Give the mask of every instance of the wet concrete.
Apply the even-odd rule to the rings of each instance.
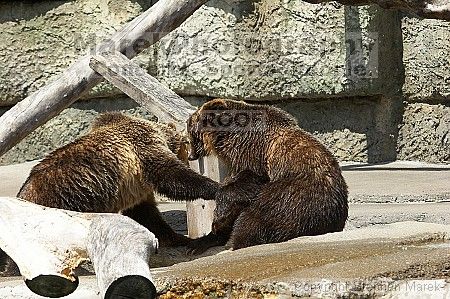
[[[410,222],[404,222],[386,225],[377,225],[370,227],[319,236],[298,238],[284,243],[262,245],[235,251],[227,251],[218,253],[189,262],[180,263],[170,267],[151,269],[161,298],[288,298],[293,297],[334,298],[338,296],[345,298],[375,298],[385,296],[389,298],[400,298],[412,290],[409,284],[418,279],[418,283],[424,284],[428,280],[438,286],[437,293],[450,292],[450,225]],[[36,298],[27,293],[23,282],[15,281],[0,282],[0,298]],[[97,299],[98,295],[95,280],[86,276],[80,283],[80,289],[76,291],[82,297],[70,297],[75,298]],[[414,290],[419,296],[424,294],[419,290]]]
[[[313,237],[305,237],[278,244],[269,244],[216,255],[199,259],[192,262],[183,263],[164,269],[155,269],[155,275],[165,297],[169,298],[188,295],[192,296],[204,288],[216,294],[234,292],[249,297],[255,297],[295,295],[296,286],[318,285],[325,280],[334,285],[345,284],[343,292],[349,294],[369,294],[375,291],[380,296],[397,287],[401,280],[417,278],[424,279],[444,279],[450,283],[449,267],[450,255],[450,226],[412,222],[405,222]],[[339,295],[339,290],[335,289],[333,297]],[[302,295],[315,295],[311,293]],[[362,283],[364,288],[360,290]]]

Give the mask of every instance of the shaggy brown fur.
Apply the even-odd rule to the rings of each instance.
[[[187,158],[187,139],[178,134],[173,126],[131,117],[118,113],[107,113],[100,116],[95,120],[89,133],[73,142],[54,151],[35,166],[17,196],[34,203],[46,206],[82,212],[99,212],[116,213],[120,211],[140,223],[155,234],[163,246],[185,245],[189,239],[176,233],[163,219],[156,206],[154,195],[154,191],[176,200],[193,200],[197,198],[213,200],[219,187],[217,183],[190,170],[182,160]]]
[[[253,105],[231,100],[217,99],[204,104],[188,119],[188,130],[191,140],[190,160],[211,154],[217,155],[231,171],[232,184],[240,184],[237,193],[233,192],[233,185],[224,186],[218,193],[216,200],[219,206],[224,203],[230,208],[226,212],[215,216],[215,222],[223,221],[226,228],[231,220],[233,227],[230,240],[233,250],[259,244],[285,241],[299,236],[324,234],[343,230],[348,214],[347,187],[340,170],[338,163],[331,153],[315,138],[298,127],[296,120],[283,110],[273,107],[261,105]],[[189,245],[195,253],[201,251],[218,240],[227,239],[226,230],[222,233],[216,229],[220,224],[214,222],[212,234],[193,242]],[[227,121],[230,115],[247,115],[251,122],[246,126],[237,121]],[[249,186],[255,192],[241,192]],[[223,215],[228,215],[224,221]]]
[[[244,170],[235,177],[228,177],[216,195],[216,207],[215,207],[211,233],[198,239],[192,241],[188,246],[188,254],[198,254],[203,252],[209,248],[215,246],[225,245],[230,238],[236,220],[243,211],[253,203],[265,184],[269,182],[268,177],[260,177],[248,170]]]

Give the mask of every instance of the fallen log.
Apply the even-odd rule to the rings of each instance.
[[[35,129],[48,121],[70,105],[86,92],[104,79],[89,67],[90,55],[82,57],[52,82],[26,98],[4,113],[0,118],[0,157]],[[127,24],[110,38],[96,47],[94,52],[99,53],[110,51],[117,51],[123,53],[129,58],[133,57],[145,48],[151,45],[176,28],[203,4],[208,0],[160,0],[142,14]]]
[[[156,297],[156,289],[152,281],[149,265],[150,255],[156,252],[158,246],[158,242],[154,234],[131,219],[120,215],[112,215],[104,217],[97,217],[92,221],[87,239],[87,251],[94,265],[98,285],[102,298],[122,298],[145,299]]]
[[[410,13],[414,14],[423,18],[441,19],[445,20],[450,21],[450,4],[448,1],[436,0],[378,0],[337,0],[337,2],[346,5],[361,5],[376,4],[383,8],[388,9],[398,9]],[[315,4],[334,1],[335,0],[304,0],[304,1]]]
[[[78,279],[72,271],[82,262],[88,259],[87,253],[84,249],[90,223],[89,218],[75,216],[75,214],[68,211],[46,208],[15,198],[0,197],[0,204],[0,248],[6,252],[17,264],[21,274],[25,278],[25,282],[30,289],[37,294],[49,297],[60,297],[71,293],[78,287]]]
[[[52,298],[65,296],[73,292],[78,287],[78,280],[73,270],[84,261],[91,259],[94,263],[98,278],[100,291],[111,298],[119,298],[113,296],[121,293],[128,288],[136,288],[146,294],[156,294],[151,280],[148,262],[149,255],[157,249],[157,241],[154,235],[137,223],[127,217],[116,214],[103,214],[81,213],[45,207],[16,198],[0,197],[0,248],[15,261],[29,289],[39,295]],[[131,298],[142,298],[138,296]]]

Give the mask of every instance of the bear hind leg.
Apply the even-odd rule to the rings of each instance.
[[[233,250],[235,250],[252,246],[268,243],[265,236],[268,234],[268,231],[265,224],[262,220],[258,219],[256,214],[252,211],[252,207],[247,208],[239,216],[235,223],[230,239],[230,243]]]
[[[176,233],[164,219],[163,219],[161,214],[157,207],[156,203],[151,201],[145,201],[123,211],[122,214],[131,218],[148,229],[150,231],[155,234],[161,246],[183,246],[188,244],[191,240],[191,239],[181,234]]]

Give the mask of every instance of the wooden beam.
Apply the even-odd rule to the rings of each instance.
[[[113,53],[102,53],[91,58],[90,66],[111,83],[132,98],[146,109],[158,117],[159,121],[167,122],[170,121],[175,123],[180,131],[185,129],[187,119],[197,109],[149,74],[138,65],[119,53],[115,52]],[[187,214],[188,232],[190,237],[194,238],[202,236],[210,232],[216,202],[199,199],[192,202],[187,202]],[[216,157],[208,157],[200,161],[194,161],[190,162],[190,167],[198,172],[215,180],[220,182],[225,176],[225,172],[222,170]],[[200,169],[200,164],[204,165],[203,169]]]
[[[148,111],[157,116],[159,121],[166,122],[172,122],[176,124],[180,130],[185,129],[186,122],[189,116],[197,109],[156,79],[150,75],[138,65],[119,52],[114,52],[110,53],[106,52],[93,56],[90,61],[90,66],[107,80],[141,105]]]
[[[87,251],[94,265],[98,285],[102,298],[121,298],[148,299],[156,297],[156,289],[152,281],[149,265],[150,256],[156,252],[158,247],[158,242],[155,236],[144,227],[127,217],[112,214],[111,216],[105,217],[97,217],[91,223],[87,240]]]
[[[89,258],[94,261],[100,289],[104,294],[119,294],[129,286],[147,290],[147,294],[154,293],[151,280],[148,262],[149,255],[157,249],[157,241],[154,235],[137,223],[125,216],[117,214],[83,213],[44,207],[21,199],[8,197],[0,197],[0,248],[14,260],[31,291],[39,295],[49,297],[62,297],[71,293],[78,287],[78,280],[73,271],[78,265]]]
[[[4,113],[0,118],[0,157],[16,144],[34,130],[61,112],[94,86],[102,81],[102,77],[89,67],[90,55],[82,57],[61,74],[52,82],[26,98]],[[208,0],[160,0],[142,14],[127,24],[110,38],[96,47],[94,53],[101,53],[107,51],[117,51],[123,53],[129,58],[133,57],[145,48],[155,43],[168,33],[175,29],[197,10],[201,6]]]
[[[197,238],[206,235],[210,232],[213,218],[213,214],[215,207],[215,202],[211,201],[207,201],[200,199],[187,203],[187,217],[188,233],[190,238]],[[215,181],[220,182],[227,176],[228,172],[215,156],[207,156],[200,161],[191,161],[190,164],[191,168],[202,174],[207,176]],[[201,163],[203,169],[199,169]]]

